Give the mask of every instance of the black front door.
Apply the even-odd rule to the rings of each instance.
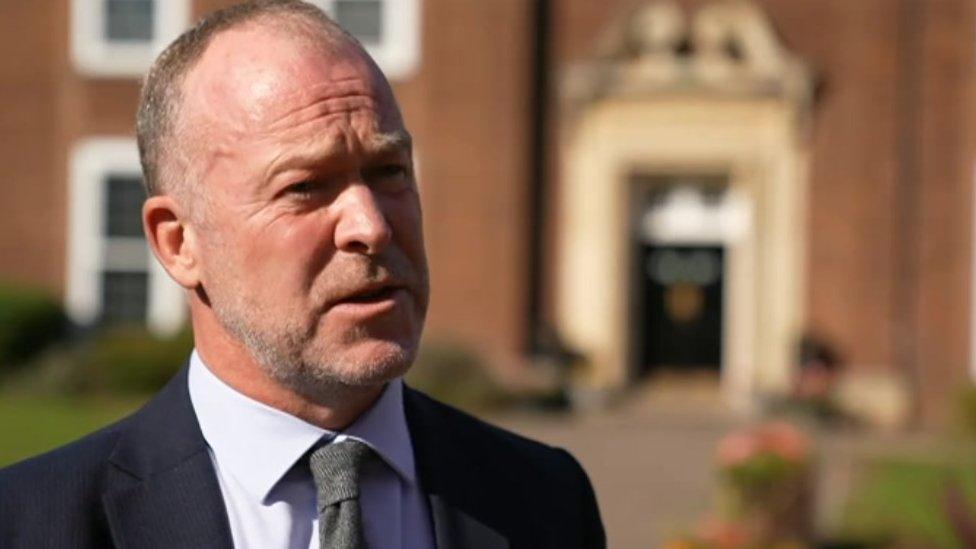
[[[634,351],[636,356],[638,376],[657,370],[719,369],[721,357],[724,251],[722,247],[702,245],[676,246],[639,243],[637,253],[635,278],[638,285],[634,305]]]

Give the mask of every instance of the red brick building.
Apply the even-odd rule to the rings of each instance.
[[[794,343],[801,334],[814,334],[840,353],[855,378],[868,379],[884,413],[896,414],[901,395],[915,395],[925,417],[937,417],[950,390],[973,377],[974,72],[976,68],[976,7],[968,0],[689,0],[678,2],[632,0],[319,0],[320,4],[363,39],[390,77],[415,140],[434,290],[426,338],[468,344],[507,372],[527,367],[523,356],[542,332],[555,330],[584,360],[579,386],[613,393],[664,367],[713,369],[731,400],[746,407],[759,395],[786,391],[794,364]],[[131,206],[139,202],[132,127],[140,77],[157,51],[193,19],[230,1],[216,0],[52,0],[3,2],[0,65],[0,174],[0,279],[43,286],[63,296],[69,311],[78,322],[137,317],[164,331],[183,322],[179,296],[147,256]]]

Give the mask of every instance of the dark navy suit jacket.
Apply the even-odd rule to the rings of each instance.
[[[189,398],[186,367],[154,399],[132,416],[60,449],[0,470],[0,548],[231,548],[231,534],[218,482]],[[583,470],[567,452],[540,444],[488,425],[409,388],[405,389],[405,407],[422,488],[428,497],[438,549],[533,548],[585,549],[605,547],[604,532],[592,488]]]

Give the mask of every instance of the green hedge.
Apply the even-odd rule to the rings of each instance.
[[[63,308],[56,298],[40,290],[14,287],[10,285],[0,285],[0,372],[9,368],[22,365],[39,354],[49,346],[66,335],[68,324]]]
[[[192,332],[187,328],[171,338],[159,338],[143,327],[136,326],[105,327],[72,351],[73,367],[69,378],[70,392],[91,393],[149,393],[160,389],[185,363],[193,346]]]

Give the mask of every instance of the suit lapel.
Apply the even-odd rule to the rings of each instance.
[[[115,544],[120,548],[231,547],[229,528],[219,487],[216,482],[208,454],[201,452],[173,468],[133,486],[106,494],[103,501]]]
[[[230,529],[219,485],[189,397],[187,378],[188,369],[184,368],[151,402],[130,419],[110,459],[116,468],[115,481],[103,496],[103,503],[115,545],[121,548],[132,547],[232,547]]]
[[[455,431],[429,399],[405,386],[405,409],[411,436],[420,483],[428,498],[437,549],[506,549],[512,544],[503,531],[504,519],[496,511],[507,506],[493,496],[497,487],[492,486],[491,475],[481,474],[478,460],[456,435]]]
[[[497,549],[508,548],[510,544],[504,535],[481,522],[440,494],[428,493],[437,549]]]

